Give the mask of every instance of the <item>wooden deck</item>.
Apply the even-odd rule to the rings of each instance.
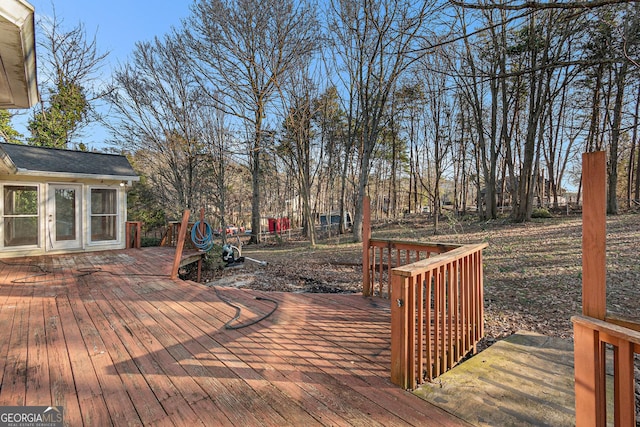
[[[141,425],[241,425],[307,426],[316,425],[467,425],[462,421],[390,383],[390,313],[388,301],[359,295],[266,293],[228,288],[213,289],[194,283],[169,279],[173,253],[172,248],[147,248],[72,255],[0,260],[0,405],[63,405],[65,424],[72,426]],[[233,325],[255,321],[278,304],[275,314],[250,326],[233,330],[223,327],[237,312],[221,300],[220,296],[242,306],[241,316]]]

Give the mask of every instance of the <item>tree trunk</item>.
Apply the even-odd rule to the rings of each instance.
[[[624,61],[620,67],[616,76],[616,84],[617,88],[613,114],[614,114],[612,128],[611,141],[609,149],[608,181],[607,210],[607,214],[618,214],[617,192],[618,172],[618,150],[620,135],[620,130],[622,119],[622,112],[624,97],[624,93],[626,78],[628,67],[628,62]]]
[[[261,104],[255,113],[255,137],[251,153],[252,166],[251,170],[252,176],[252,210],[251,219],[252,233],[250,239],[250,243],[260,243],[261,239],[260,232],[261,223],[260,212],[260,184],[261,166],[260,159],[261,151],[262,123],[263,107]]]
[[[633,175],[634,177],[634,167],[636,156],[636,151],[638,131],[638,117],[640,110],[640,85],[638,85],[638,92],[636,96],[636,100],[634,117],[633,130],[632,134],[630,151],[628,168],[627,173],[627,208],[631,208],[632,204],[632,188],[634,183]]]

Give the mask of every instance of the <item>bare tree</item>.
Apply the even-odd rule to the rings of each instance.
[[[279,86],[287,73],[298,66],[301,57],[309,55],[318,45],[318,23],[313,9],[305,2],[296,2],[288,0],[199,0],[192,7],[192,14],[187,21],[188,28],[185,32],[185,40],[197,60],[192,65],[199,68],[198,74],[203,88],[209,93],[224,93],[225,110],[253,126],[253,136],[250,143],[250,168],[252,176],[252,243],[260,240],[261,163],[265,143],[270,139],[265,135],[264,126],[270,103],[277,95]]]
[[[372,155],[384,124],[384,120],[390,97],[397,83],[410,64],[425,53],[420,44],[425,42],[425,26],[428,17],[434,18],[433,5],[429,2],[416,2],[408,0],[359,1],[351,0],[333,0],[330,15],[330,28],[333,38],[333,47],[348,72],[346,79],[353,105],[357,110],[359,126],[350,128],[350,139],[354,141],[359,138],[360,169],[353,225],[354,241],[362,241],[362,200],[367,191]]]
[[[175,214],[186,208],[194,208],[201,186],[204,160],[200,118],[195,112],[199,110],[200,103],[199,88],[188,66],[188,59],[176,39],[166,35],[163,39],[156,38],[153,42],[138,43],[130,63],[123,65],[114,75],[115,82],[108,96],[113,108],[114,120],[109,125],[113,133],[115,142],[124,148],[136,153],[145,162],[139,162],[144,168],[165,206]]]
[[[491,12],[485,12],[483,17],[492,34],[488,41],[482,41],[476,50],[473,38],[469,35],[464,38],[464,45],[463,68],[468,70],[464,73],[460,73],[459,81],[460,93],[471,114],[469,121],[475,132],[476,138],[475,156],[477,160],[477,174],[476,178],[478,211],[481,218],[497,218],[497,191],[498,159],[502,146],[502,139],[498,137],[499,133],[498,114],[500,107],[500,85],[504,83],[497,76],[504,73],[506,53],[502,46],[504,34],[496,23],[498,19]],[[467,17],[464,10],[459,10],[459,18],[462,28],[463,34],[467,34]]]
[[[303,235],[309,239],[312,246],[316,245],[316,240],[311,198],[313,181],[312,169],[313,165],[312,156],[313,143],[312,126],[312,119],[315,114],[314,108],[315,90],[311,80],[302,69],[300,74],[290,79],[291,83],[288,86],[287,94],[282,97],[287,113],[283,124],[284,132],[277,148],[278,154],[288,166],[296,180],[298,193],[302,201],[303,227]]]

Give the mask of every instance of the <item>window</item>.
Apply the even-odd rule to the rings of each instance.
[[[114,189],[91,189],[91,240],[96,241],[117,240],[117,191]]]
[[[38,186],[28,186],[6,185],[3,190],[4,202],[3,218],[4,230],[4,247],[31,245],[38,245]]]

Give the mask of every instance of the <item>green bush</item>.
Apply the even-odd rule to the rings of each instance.
[[[552,216],[548,209],[544,208],[537,208],[532,211],[531,217],[534,218],[551,218]]]
[[[148,247],[159,246],[161,241],[162,240],[158,237],[141,237],[141,246],[144,247]]]

